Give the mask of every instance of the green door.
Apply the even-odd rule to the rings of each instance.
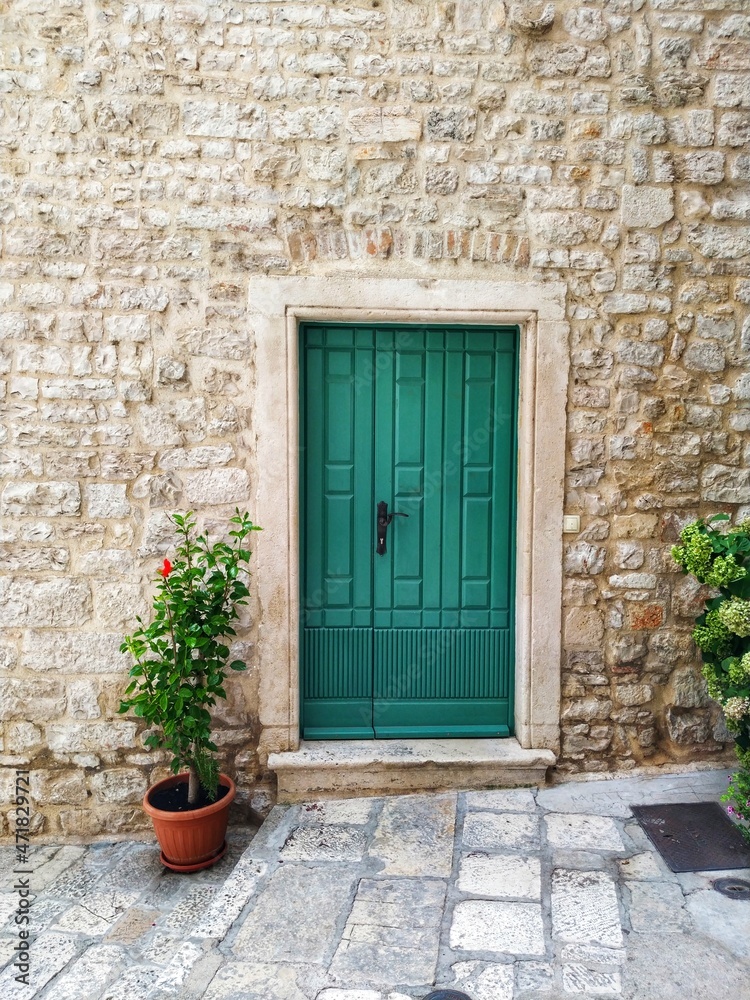
[[[305,739],[474,736],[506,736],[511,734],[513,661],[513,584],[517,328],[307,324],[301,329],[301,553],[302,726]],[[378,554],[377,505],[382,501],[396,514],[387,529],[384,554]]]

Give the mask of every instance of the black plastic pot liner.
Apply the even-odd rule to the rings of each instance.
[[[750,868],[750,845],[717,802],[703,802],[634,806],[632,810],[637,820],[672,872],[708,871]]]

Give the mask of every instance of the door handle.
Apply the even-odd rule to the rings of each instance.
[[[376,552],[380,555],[386,554],[386,540],[388,527],[394,517],[397,516],[407,517],[410,515],[399,512],[388,513],[388,505],[386,501],[380,501],[377,505],[377,545]]]

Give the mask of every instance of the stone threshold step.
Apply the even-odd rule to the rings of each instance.
[[[278,779],[278,802],[289,803],[324,798],[342,798],[405,794],[412,792],[503,788],[523,786],[544,786],[547,770],[556,763],[555,753],[546,749],[523,749],[515,738],[497,739],[467,739],[383,740],[302,742],[298,751],[271,754],[267,763]]]

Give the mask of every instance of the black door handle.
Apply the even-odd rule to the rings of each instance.
[[[408,517],[408,514],[397,512],[388,513],[388,505],[386,501],[380,501],[377,505],[377,546],[376,550],[377,554],[382,555],[386,553],[386,543],[387,529],[393,518],[396,516]]]

